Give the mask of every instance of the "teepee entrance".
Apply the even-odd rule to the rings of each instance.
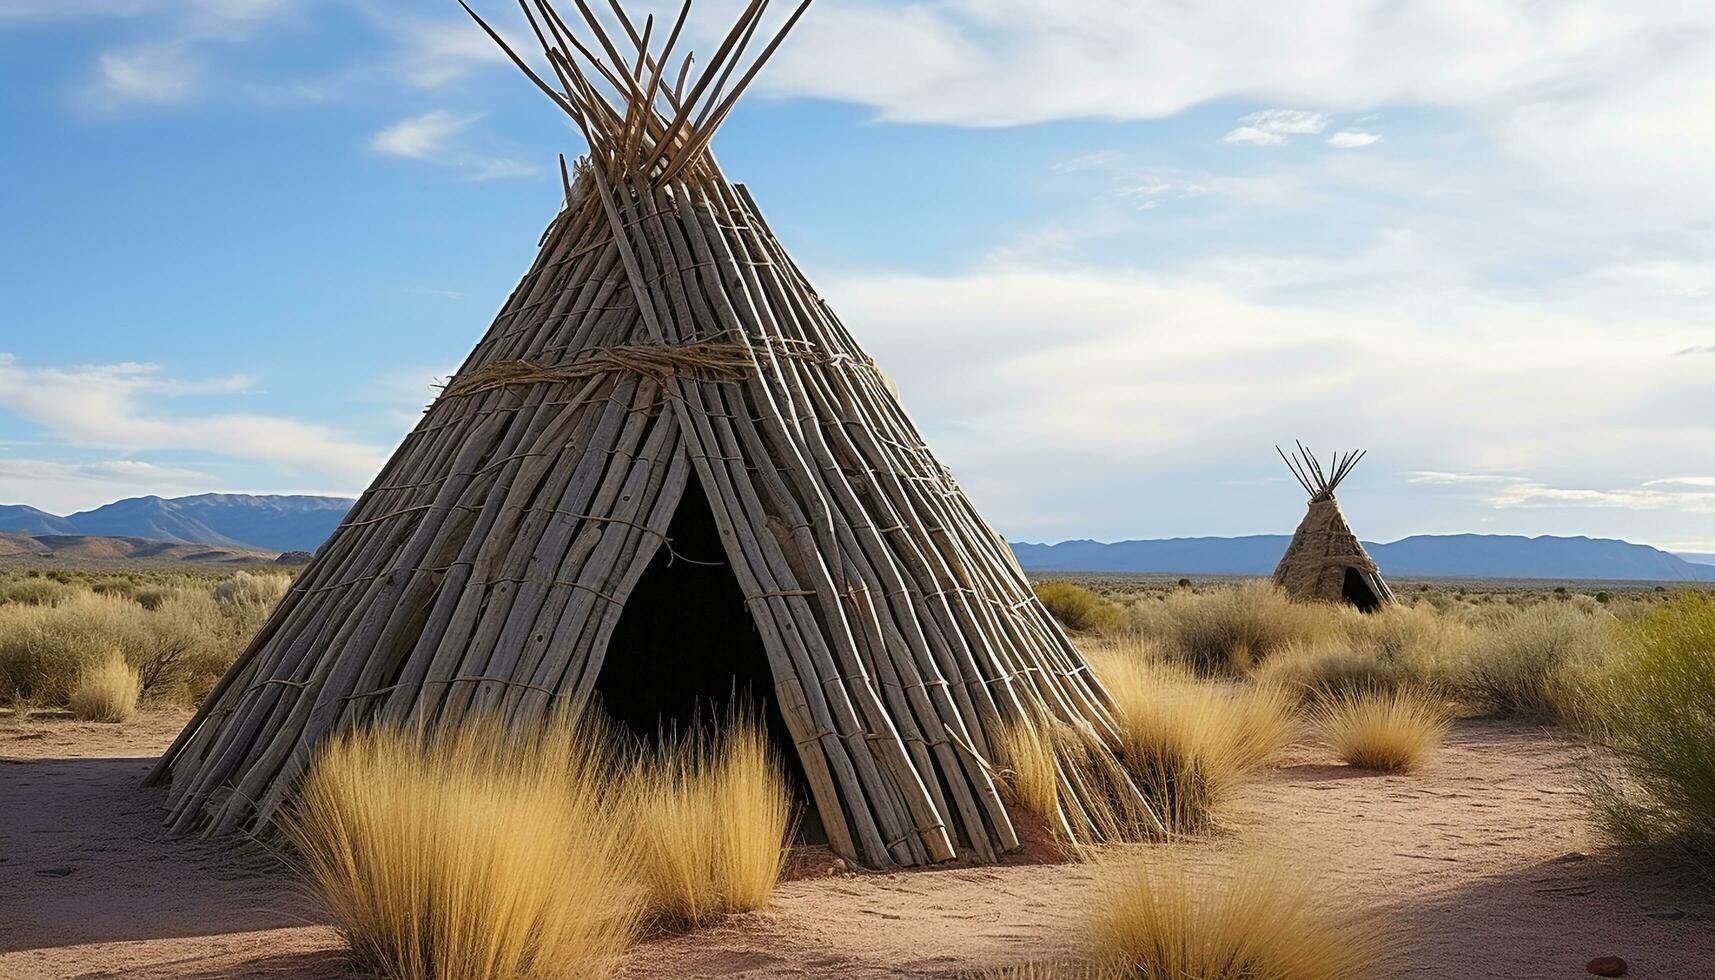
[[[629,595],[606,650],[594,689],[609,717],[647,744],[658,743],[663,735],[688,734],[698,728],[711,735],[734,711],[759,714],[804,814],[799,823],[801,840],[820,844],[826,840],[797,750],[776,702],[773,677],[765,648],[725,552],[712,511],[699,483],[692,477],[674,513],[664,542]]]

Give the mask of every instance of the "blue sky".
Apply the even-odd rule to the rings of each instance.
[[[1300,437],[1318,449],[1369,448],[1342,500],[1365,537],[1464,531],[1609,535],[1687,550],[1715,550],[1715,106],[1715,14],[1706,3],[1330,2],[1235,3],[819,0],[713,144],[727,174],[750,185],[788,248],[901,388],[908,409],[993,523],[1013,539],[1116,538],[1289,531],[1303,504],[1271,447]],[[581,152],[578,136],[452,3],[304,0],[0,0],[0,498],[64,513],[142,492],[358,492],[478,336],[526,266],[560,195],[555,154]],[[693,11],[692,46],[723,29],[735,4],[708,0]],[[517,32],[507,5],[484,0],[477,8]]]

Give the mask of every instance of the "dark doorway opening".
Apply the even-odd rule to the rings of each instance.
[[[1364,577],[1357,569],[1348,566],[1345,570],[1342,592],[1343,598],[1364,613],[1376,611],[1381,605],[1381,601]]]
[[[775,702],[773,679],[766,652],[729,563],[710,506],[695,477],[686,488],[668,528],[669,545],[660,547],[629,596],[610,640],[595,689],[610,717],[647,744],[658,744],[664,733],[688,734],[698,726],[710,733],[735,709],[758,712],[781,760],[797,801],[803,805],[798,839],[809,844],[826,842],[797,750]]]

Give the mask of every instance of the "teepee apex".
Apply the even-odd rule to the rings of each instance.
[[[1343,453],[1337,452],[1332,457],[1330,469],[1324,470],[1316,456],[1300,442],[1295,442],[1296,450],[1290,457],[1276,444],[1276,450],[1300,484],[1313,500],[1332,498],[1338,487],[1367,453],[1363,450]]]
[[[713,169],[705,150],[716,131],[813,1],[802,0],[754,55],[750,53],[771,0],[748,0],[712,55],[701,63],[687,51],[675,72],[671,66],[693,3],[685,0],[657,49],[654,15],[646,16],[641,31],[618,0],[607,0],[623,36],[618,38],[584,0],[574,0],[583,25],[576,31],[548,0],[518,0],[553,75],[551,83],[463,0],[458,2],[527,77],[573,120],[589,142],[591,163],[603,169],[607,182],[620,183],[637,174],[659,187],[686,173],[697,179]]]

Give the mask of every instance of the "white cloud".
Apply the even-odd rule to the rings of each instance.
[[[444,155],[448,150],[449,142],[481,118],[480,114],[457,115],[445,110],[437,110],[404,119],[374,134],[370,142],[371,149],[379,153],[416,159],[431,159]]]
[[[1635,473],[1673,472],[1684,458],[1715,457],[1715,432],[1693,414],[1665,422],[1645,408],[1654,398],[1698,398],[1708,379],[1691,364],[1661,354],[1690,328],[1678,323],[1640,321],[1618,332],[1606,320],[1444,291],[1384,297],[1325,295],[1305,304],[1267,298],[1273,290],[1193,267],[1175,272],[995,264],[948,276],[866,275],[835,280],[825,289],[831,303],[896,382],[931,443],[1009,534],[1101,533],[1097,520],[1128,525],[1136,536],[1135,494],[1168,494],[1165,474],[1204,464],[1227,479],[1250,460],[1267,461],[1272,443],[1300,435],[1318,445],[1367,446],[1377,450],[1369,472],[1403,464],[1424,467],[1406,478],[1429,494],[1479,490],[1482,509],[1643,507],[1686,514],[1708,513],[1708,500],[1658,488],[1583,491],[1511,474],[1573,473],[1602,487],[1590,446],[1627,446],[1623,467]],[[1206,528],[1256,511],[1204,517],[1209,500],[1234,498],[1225,490],[1172,501],[1172,525]],[[1415,509],[1366,533],[1429,531]],[[1300,277],[1325,280],[1334,272],[1300,266]],[[1568,378],[1601,376],[1602,386],[1568,384]]]
[[[1470,485],[1499,484],[1527,482],[1524,477],[1481,473],[1461,473],[1430,471],[1413,471],[1406,474],[1409,482],[1434,485]]]
[[[250,40],[268,21],[290,8],[288,0],[196,0],[172,5],[76,0],[59,5],[30,0],[16,0],[10,13],[0,8],[0,27],[96,17],[158,17],[161,22],[154,37],[127,46],[110,48],[97,52],[92,76],[79,86],[79,102],[96,110],[116,110],[129,105],[170,105],[189,101],[197,96],[207,73],[201,55],[207,46]]]
[[[1367,147],[1381,141],[1381,136],[1371,133],[1355,131],[1343,130],[1333,134],[1325,141],[1330,145],[1340,149],[1347,149]]]
[[[374,134],[369,141],[369,149],[379,154],[422,161],[464,170],[472,181],[527,176],[537,172],[533,166],[512,159],[478,154],[461,146],[459,138],[474,124],[484,117],[480,114],[458,114],[445,110],[434,110],[398,121]]]
[[[1248,114],[1239,120],[1240,125],[1226,134],[1223,138],[1225,142],[1261,145],[1283,145],[1291,136],[1320,134],[1327,126],[1327,118],[1319,113],[1301,110],[1269,109]]]
[[[1625,286],[1649,290],[1665,296],[1698,299],[1715,294],[1715,262],[1698,263],[1672,259],[1654,259],[1620,263],[1601,269],[1598,274],[1604,279]]]
[[[1715,513],[1715,491],[1707,490],[1668,491],[1644,488],[1593,489],[1558,487],[1536,482],[1524,482],[1504,487],[1488,497],[1493,505],[1504,508],[1536,508],[1569,506],[1639,510],[1672,510],[1690,513]]]
[[[1269,132],[1259,128],[1248,126],[1242,126],[1227,132],[1223,138],[1223,142],[1234,143],[1244,143],[1258,145],[1282,145],[1288,140],[1284,134]]]
[[[91,101],[110,107],[124,103],[167,104],[183,101],[193,93],[199,70],[179,46],[146,46],[138,48],[102,52],[97,59],[97,76],[88,93]]]
[[[70,462],[0,456],[0,503],[25,503],[56,514],[63,515],[101,505],[123,497],[155,494],[166,496],[208,491],[217,485],[216,478],[204,472],[128,459]]]
[[[1094,3],[1043,3],[1038,0],[927,0],[906,4],[875,0],[852,0],[808,17],[759,83],[770,93],[834,99],[873,107],[884,121],[1004,127],[1070,118],[1138,120],[1164,119],[1198,106],[1224,102],[1295,105],[1322,113],[1359,113],[1382,107],[1423,107],[1461,113],[1510,155],[1569,185],[1622,188],[1676,206],[1715,210],[1715,190],[1703,163],[1715,155],[1715,114],[1686,108],[1715,103],[1715,6],[1701,0],[1622,4],[1584,0],[1547,4],[1526,0],[1474,3],[1290,0],[1264,5],[1232,0],[1191,3],[1109,0]],[[1286,134],[1246,122],[1232,132],[1235,141],[1277,145]]]
[[[385,460],[381,448],[354,442],[324,427],[278,417],[243,413],[195,414],[171,411],[158,403],[177,395],[235,390],[233,378],[207,383],[184,383],[164,376],[155,365],[128,363],[68,367],[24,368],[10,355],[0,354],[0,407],[47,430],[60,440],[75,446],[127,452],[185,450],[274,465],[290,471],[328,477],[350,486],[364,486]]]
[[[393,61],[393,71],[410,85],[426,89],[442,89],[465,78],[475,69],[510,65],[504,53],[469,17],[460,14],[457,18],[426,20],[390,13],[379,18],[384,27],[397,36],[401,51]],[[497,21],[486,11],[483,18],[498,28],[516,52],[527,55],[540,47],[533,41],[527,43],[509,27],[510,14],[508,10],[508,20]]]

